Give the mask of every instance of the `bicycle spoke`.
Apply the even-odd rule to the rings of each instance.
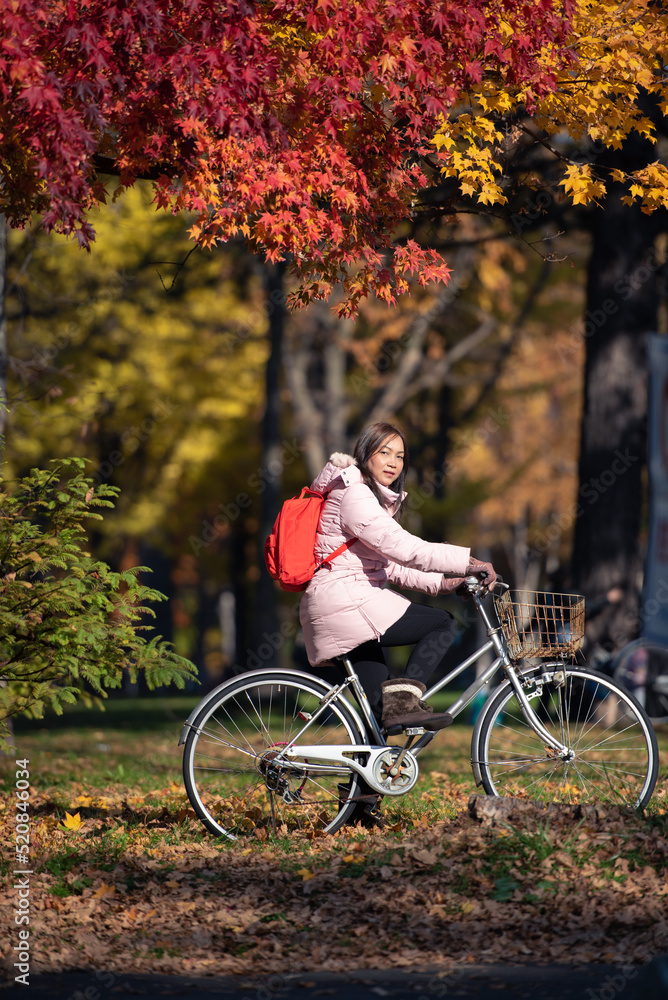
[[[240,753],[245,754],[250,757],[256,758],[256,752],[248,742],[249,751],[239,747],[235,744],[223,739],[207,729],[202,729],[199,731],[200,737],[204,736],[209,740],[217,745],[226,747]]]
[[[635,805],[643,804],[650,797],[656,778],[657,758],[654,734],[642,711],[607,678],[588,669],[564,667],[563,672],[554,672],[560,682],[539,680],[535,683],[542,696],[534,709],[543,726],[561,740],[569,756],[555,758],[527,723],[508,684],[501,689],[483,709],[478,754],[485,791],[494,794],[518,794],[537,799],[555,798],[565,802],[611,801]]]
[[[241,678],[230,683],[229,694],[223,689],[216,701],[197,718],[186,743],[184,755],[184,777],[190,799],[199,817],[212,832],[233,837],[252,835],[256,831],[263,837],[287,832],[319,828],[332,829],[353,807],[345,796],[340,801],[338,783],[350,781],[350,797],[354,798],[358,779],[344,763],[335,771],[322,771],[328,764],[308,763],[308,753],[301,761],[290,761],[282,751],[298,737],[302,749],[320,744],[341,744],[343,748],[366,741],[357,731],[346,706],[334,701],[318,714],[326,687],[317,681],[295,675],[268,672],[264,677]]]
[[[250,752],[254,754],[255,752],[253,746],[247,738],[226,706],[223,706],[225,713],[228,717],[234,728],[243,742],[248,746]],[[221,730],[228,731],[225,725],[218,719],[217,714],[213,714],[212,718]],[[234,746],[234,743],[229,745]],[[232,734],[230,734],[231,739]]]

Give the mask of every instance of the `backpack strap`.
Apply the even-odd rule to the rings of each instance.
[[[326,565],[328,565],[337,557],[353,545],[358,540],[357,537],[350,539],[341,545],[332,553],[321,561],[319,565],[316,567],[316,571]]]

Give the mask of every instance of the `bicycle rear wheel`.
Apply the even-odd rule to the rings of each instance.
[[[534,711],[547,730],[569,748],[569,759],[559,758],[529,726],[509,682],[505,680],[484,706],[477,749],[483,786],[487,794],[563,802],[605,802],[641,808],[649,801],[657,779],[658,753],[655,733],[649,720],[635,698],[598,671],[585,667],[566,665],[556,668],[552,664],[548,670],[529,672],[523,676],[524,690]]]
[[[656,725],[668,722],[668,648],[643,640],[639,640],[624,647],[615,659],[613,678],[622,687],[634,695],[643,707],[651,722]]]
[[[294,672],[270,671],[237,677],[203,702],[201,710],[194,719],[184,747],[183,774],[188,797],[198,817],[213,834],[235,840],[245,836],[286,835],[296,831],[320,830],[334,833],[352,814],[360,781],[354,771],[344,766],[335,774],[325,773],[316,765],[305,769],[280,757],[282,749],[302,731],[310,717],[315,715],[329,687],[317,679]],[[299,745],[334,744],[349,746],[366,742],[356,720],[343,699],[335,700],[305,729]]]

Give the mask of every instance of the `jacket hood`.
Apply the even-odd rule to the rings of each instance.
[[[355,464],[354,458],[348,454],[336,452],[329,456],[330,457],[328,462],[340,469],[344,469]]]

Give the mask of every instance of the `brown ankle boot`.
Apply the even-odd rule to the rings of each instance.
[[[382,683],[382,727],[386,729],[398,725],[405,727],[422,727],[430,731],[440,730],[454,722],[450,713],[435,713],[431,707],[419,701],[426,690],[425,684],[407,678],[389,679]]]

